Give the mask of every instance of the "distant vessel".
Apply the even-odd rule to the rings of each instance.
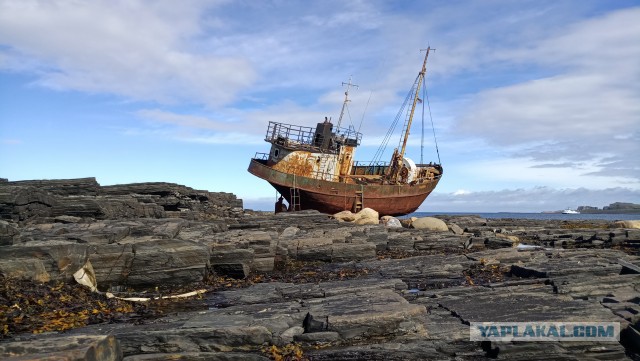
[[[362,135],[352,127],[345,129],[339,127],[348,101],[350,83],[343,83],[347,88],[341,114],[336,128],[327,117],[314,128],[273,122],[269,122],[265,139],[271,146],[270,153],[258,153],[250,162],[248,169],[250,173],[269,182],[289,203],[289,210],[313,209],[330,214],[345,210],[358,211],[366,207],[374,209],[382,215],[404,215],[414,212],[434,189],[442,177],[443,169],[440,163],[418,164],[404,155],[416,105],[423,102],[418,96],[426,73],[427,58],[431,49],[428,48],[420,71],[391,129],[381,147],[380,156],[392,131],[406,108],[399,145],[393,152],[390,162],[373,161],[369,162],[358,162],[353,160],[356,147],[360,145]]]
[[[563,214],[580,214],[580,212],[578,211],[567,208],[568,209],[563,210],[562,213]]]

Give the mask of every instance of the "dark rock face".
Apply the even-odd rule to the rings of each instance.
[[[0,246],[12,245],[14,240],[18,238],[20,234],[20,232],[16,226],[8,222],[0,220]]]
[[[241,279],[259,275],[263,279],[245,287],[208,292],[196,301],[198,309],[187,307],[164,317],[137,323],[101,324],[74,329],[60,335],[23,335],[0,342],[0,359],[35,359],[57,348],[81,360],[262,360],[301,356],[314,360],[508,359],[513,360],[612,360],[637,358],[640,323],[639,231],[632,229],[612,229],[607,222],[577,222],[483,219],[475,216],[441,217],[448,225],[448,232],[343,223],[314,211],[274,214],[241,212],[241,202],[232,195],[199,191],[167,182],[101,187],[91,179],[71,181],[0,182],[0,277],[20,277],[42,282],[61,279],[72,282],[78,269],[92,269],[100,292],[122,288],[201,287],[204,278],[213,273]],[[558,321],[621,322],[621,343],[583,342],[469,342],[469,323],[478,321],[511,322]]]
[[[180,284],[200,281],[206,274],[211,256],[210,247],[206,242],[196,242],[225,230],[242,215],[242,201],[231,194],[200,191],[171,183],[146,183],[101,187],[93,177],[83,179],[0,182],[0,228],[0,246],[14,246],[4,249],[0,258],[0,275],[33,279],[42,282],[61,279],[66,280],[87,263],[93,264],[98,284],[102,287],[121,285],[146,286],[168,283]]]
[[[242,214],[242,201],[236,198],[233,194],[202,191],[171,183],[144,183],[109,186],[100,186],[94,178],[81,178],[83,179],[0,182],[0,218],[6,220],[23,221],[38,217],[76,216],[100,219],[151,218],[179,217],[184,218],[209,218],[234,217]]]

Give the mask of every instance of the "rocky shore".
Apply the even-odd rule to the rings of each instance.
[[[414,359],[461,360],[501,359],[518,360],[605,360],[638,359],[640,340],[640,222],[566,221],[479,218],[473,215],[414,220],[384,219],[341,221],[332,216],[312,211],[273,214],[243,210],[241,201],[232,194],[209,192],[169,183],[145,183],[102,187],[92,178],[67,180],[0,182],[0,360],[299,360],[410,360]],[[621,342],[469,342],[469,322],[577,321],[620,322]],[[191,297],[167,298],[181,293]]]

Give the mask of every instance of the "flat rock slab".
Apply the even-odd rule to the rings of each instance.
[[[232,325],[236,326],[247,325],[260,325],[270,330],[274,337],[280,337],[287,329],[297,326],[303,326],[308,313],[319,325],[317,331],[333,331],[338,333],[342,339],[363,338],[371,336],[412,333],[424,333],[426,309],[423,305],[411,304],[393,290],[386,288],[375,288],[370,285],[362,285],[358,290],[345,289],[331,296],[305,299],[295,302],[253,304],[231,307],[204,312],[185,323],[184,328]],[[388,287],[396,287],[398,281],[388,283]],[[254,292],[259,290],[255,287]]]
[[[209,263],[209,251],[206,246],[190,241],[160,239],[134,245],[134,256],[131,265],[130,273],[127,278],[127,282],[132,285],[155,285],[159,283],[168,284],[183,284],[202,281],[206,267]]]
[[[58,279],[71,278],[71,275],[86,264],[88,257],[88,246],[85,244],[78,244],[73,242],[56,240],[47,242],[43,241],[34,241],[14,246],[7,247],[3,247],[0,253],[0,274],[6,277],[22,278],[31,279],[41,282],[47,282],[51,280]]]
[[[636,304],[640,298],[640,277],[634,274],[616,275],[615,274],[598,277],[586,277],[578,275],[570,275],[563,277],[555,277],[551,280],[557,294],[565,294],[578,299],[582,299],[593,298],[599,300],[605,297],[615,297],[621,300],[635,300]]]
[[[327,330],[338,332],[343,339],[364,338],[376,336],[387,336],[396,334],[416,333],[426,335],[424,328],[426,312],[425,306],[411,304],[395,292],[384,289],[360,292],[350,295],[340,295],[317,299],[307,300],[304,304],[309,306],[309,312],[316,320],[326,320]]]
[[[125,356],[151,353],[216,352],[243,351],[258,351],[261,347],[272,343],[272,334],[265,326],[254,326],[240,316],[235,319],[222,319],[207,326],[197,327],[189,327],[183,322],[149,325],[145,327],[127,327],[114,330],[112,334],[120,341],[123,352]]]
[[[269,361],[269,358],[257,354],[233,352],[187,352],[183,353],[160,353],[136,355],[129,356],[124,358],[123,361]]]
[[[591,342],[516,342],[511,343],[499,342],[492,342],[491,346],[495,353],[497,359],[524,361],[535,360],[556,361],[564,361],[571,360],[580,361],[587,360],[591,361],[602,360],[631,360],[627,355],[623,347],[619,343]]]
[[[297,339],[311,338],[317,330],[325,338],[328,333],[337,337],[338,341],[365,339],[376,336],[411,335],[425,337],[426,309],[423,305],[411,304],[391,289],[372,289],[325,297],[296,301],[239,305],[223,308],[185,314],[158,320],[151,324],[139,325],[123,325],[100,330],[114,335],[119,341],[125,356],[152,353],[235,352],[258,352],[263,346],[274,345],[283,346]],[[305,320],[312,316],[321,327],[316,330],[305,328]]]
[[[406,284],[399,279],[388,279],[367,278],[363,279],[359,279],[344,281],[323,282],[318,284],[301,284],[292,286],[282,290],[284,297],[297,297],[303,299],[310,297],[307,295],[321,294],[321,297],[325,297],[376,290],[403,290],[407,288]]]
[[[267,332],[263,341],[278,345],[282,345],[292,342],[295,333],[288,331],[295,327],[301,328],[306,314],[304,307],[298,302],[286,302],[282,303],[255,304],[236,306],[220,309],[214,309],[199,313],[185,322],[180,328],[185,334],[191,330],[202,329],[230,330],[245,331],[250,334],[260,330]],[[262,346],[262,343],[253,342],[246,345]],[[233,343],[227,346],[238,346]],[[253,337],[252,341],[260,341]]]
[[[65,361],[117,361],[122,359],[122,353],[119,343],[114,336],[80,335],[68,336],[44,337],[28,341],[13,341],[0,343],[0,359],[8,361],[46,360]]]
[[[543,287],[535,286],[517,286],[485,291],[454,298],[443,298],[437,301],[440,305],[454,314],[466,323],[475,322],[532,322],[537,321],[580,322],[585,321],[610,322],[620,322],[619,318],[598,303],[581,300],[575,300],[567,296],[554,294],[550,286]]]
[[[386,289],[389,290],[403,290],[407,288],[406,284],[399,279],[364,278],[351,280],[314,283],[307,283],[299,284],[276,282],[256,284],[244,289],[222,291],[210,296],[208,303],[213,306],[222,307],[226,307],[230,305],[239,305],[284,302],[290,300],[300,300],[314,298],[320,298],[344,294],[351,294],[365,291]]]
[[[473,264],[478,263],[462,255],[452,255],[444,258],[442,255],[427,255],[400,259],[389,259],[361,262],[362,265],[376,272],[382,278],[395,278],[400,279],[408,284],[409,288],[426,289],[449,287],[453,285],[459,285],[466,282],[463,272],[466,268]]]
[[[545,257],[538,257],[522,264],[512,266],[512,273],[521,277],[530,277],[549,278],[562,276],[577,275],[584,277],[605,276],[619,274],[623,267],[615,260],[610,260],[600,256],[587,254],[581,255],[570,251],[568,252],[550,252],[545,254]]]
[[[102,324],[69,331],[68,335],[91,334],[111,334],[118,340],[125,357],[146,354],[190,354],[197,358],[210,356],[214,359],[226,359],[214,353],[225,352],[252,355],[259,354],[265,346],[273,345],[284,346],[296,340],[308,339],[310,343],[319,342],[342,342],[373,337],[393,337],[401,335],[413,335],[425,337],[426,309],[423,305],[411,304],[397,292],[407,287],[401,280],[359,279],[307,285],[313,292],[305,292],[302,285],[295,285],[288,283],[271,283],[257,284],[245,289],[221,292],[234,305],[223,308],[212,308],[205,311],[180,313],[139,325],[125,324]],[[306,317],[313,317],[322,326],[315,330],[305,326]],[[156,355],[157,359],[166,359],[161,355]]]
[[[633,265],[636,259],[617,250],[594,250],[584,249],[520,251],[513,249],[509,250],[495,250],[473,253],[469,257],[483,262],[510,266],[510,272],[513,276],[525,278],[539,278],[552,285],[555,293],[569,296],[574,299],[594,299],[599,300],[605,297],[614,297],[624,300],[640,299],[640,277],[635,273],[624,270],[624,264]]]
[[[30,350],[27,356],[13,352],[11,357],[43,358],[51,352],[76,348],[77,357],[70,351],[57,359],[97,359],[78,338],[94,336],[97,343],[111,334],[125,360],[264,360],[269,347],[281,348],[296,342],[303,346],[305,357],[315,360],[342,360],[485,359],[488,355],[478,342],[469,342],[469,321],[618,321],[626,332],[638,323],[640,278],[631,272],[640,262],[624,245],[640,236],[639,230],[581,229],[563,229],[561,222],[517,220],[484,220],[473,217],[446,220],[452,231],[438,232],[409,229],[388,229],[380,225],[340,224],[319,212],[301,212],[273,215],[246,215],[234,219],[209,217],[231,213],[232,196],[218,213],[212,194],[186,193],[176,187],[159,184],[147,184],[141,187],[101,188],[107,195],[88,196],[87,211],[97,210],[114,219],[98,220],[75,216],[83,202],[58,202],[57,211],[72,210],[71,214],[45,218],[36,215],[44,208],[28,206],[9,217],[25,215],[25,223],[0,222],[1,267],[19,258],[23,269],[55,279],[89,257],[101,285],[157,285],[175,282],[186,284],[199,282],[207,270],[229,267],[242,278],[250,271],[268,271],[291,260],[304,273],[308,265],[328,261],[311,277],[282,277],[276,271],[271,280],[297,280],[293,283],[271,282],[206,294],[203,300],[194,300],[203,311],[193,311],[193,306],[157,319],[142,318],[139,323],[100,324],[67,331],[47,348],[34,349],[40,340],[54,340],[50,335],[18,335],[23,345],[7,340],[0,343],[1,353],[12,344]],[[630,338],[621,343],[492,343],[490,350],[499,359],[528,360],[624,359]],[[302,283],[324,276],[318,273],[352,268],[363,272],[345,273],[345,279],[330,282]],[[522,251],[502,236],[517,236],[521,243],[537,245],[539,249]],[[32,247],[28,263],[15,253]],[[135,214],[146,217],[167,216],[171,219],[126,218]],[[58,251],[60,245],[74,251],[70,253]],[[133,207],[129,213],[116,203]],[[562,249],[562,241],[567,241],[567,249]],[[0,360],[10,356],[0,353]]]

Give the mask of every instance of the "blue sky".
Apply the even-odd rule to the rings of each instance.
[[[204,190],[231,192],[244,200],[245,208],[272,209],[276,192],[265,182],[245,172],[252,155],[269,149],[263,139],[268,121],[312,125],[328,116],[338,119],[344,90],[340,85],[351,76],[359,88],[352,91],[346,125],[353,125],[365,135],[355,159],[369,161],[400,107],[419,70],[423,56],[420,49],[430,45],[437,50],[429,56],[427,83],[432,115],[445,174],[435,191],[421,207],[421,211],[542,211],[589,205],[601,207],[616,201],[640,202],[640,7],[636,1],[202,1],[64,1],[0,0],[0,176],[9,180],[95,177],[102,185],[151,181],[173,182]],[[413,127],[408,156],[419,161],[420,118]],[[430,127],[425,134],[424,162],[437,160]]]

